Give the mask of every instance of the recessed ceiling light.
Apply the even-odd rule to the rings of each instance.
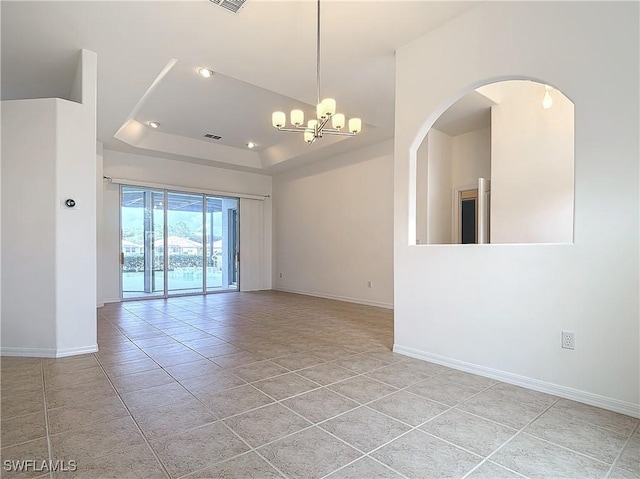
[[[209,78],[214,75],[212,74],[214,73],[212,70],[202,67],[197,70],[200,75],[205,78]]]
[[[245,145],[250,149],[252,149],[256,147],[257,145],[253,142],[249,142]]]
[[[159,122],[151,121],[147,124],[152,128],[156,129],[160,127],[160,123]]]

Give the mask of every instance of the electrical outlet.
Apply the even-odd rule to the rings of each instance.
[[[573,332],[570,332],[562,331],[562,348],[568,349],[572,349],[571,350],[575,349],[575,337]]]
[[[279,274],[280,279],[281,278],[283,278],[283,274],[281,271]]]
[[[371,280],[369,280],[368,283],[368,288],[372,288],[373,284]]]

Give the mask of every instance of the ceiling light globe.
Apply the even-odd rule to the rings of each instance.
[[[147,123],[151,128],[156,129],[160,127],[160,123],[159,122],[151,121]]]
[[[332,98],[324,98],[321,103],[324,105],[324,111],[326,116],[331,116],[335,114],[336,112],[336,100]]]
[[[333,128],[338,130],[342,129],[345,125],[345,118],[344,114],[338,113],[339,114],[334,114],[332,117],[332,126]]]
[[[285,126],[286,122],[286,117],[285,113],[280,111],[277,111],[272,113],[272,125],[276,128],[280,128]]]
[[[252,149],[256,147],[256,144],[252,142],[249,142],[245,145],[250,149]]]
[[[318,124],[318,121],[314,119],[313,120],[309,120],[307,126],[308,129],[314,131],[315,133],[315,130]]]
[[[362,123],[360,118],[350,118],[348,126],[349,132],[353,133],[357,133],[361,132],[362,127]]]
[[[553,104],[553,100],[550,94],[549,90],[547,90],[544,95],[542,103],[542,107],[546,110],[551,108]]]
[[[292,110],[290,115],[291,123],[296,126],[300,126],[304,124],[304,113],[302,110],[297,109],[293,110]]]

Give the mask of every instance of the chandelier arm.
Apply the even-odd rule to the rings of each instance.
[[[323,130],[324,135],[325,134],[339,136],[356,136],[356,133],[350,132],[346,132],[333,129],[327,129]]]

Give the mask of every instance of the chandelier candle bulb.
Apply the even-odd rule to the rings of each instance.
[[[349,120],[349,131],[352,133],[359,133],[361,130],[362,125],[361,124],[361,119],[359,118],[353,118]]]
[[[331,116],[336,113],[336,100],[332,98],[324,98],[321,103],[324,105],[324,110],[325,116]]]
[[[277,111],[272,114],[272,123],[274,127],[279,128],[285,126],[286,120],[286,116],[284,112]]]
[[[316,110],[317,118],[319,119],[323,119],[327,118],[326,109],[326,105],[322,102],[317,104]]]
[[[342,129],[345,125],[345,118],[344,114],[338,113],[332,116],[332,126],[333,128],[338,130]]]
[[[302,110],[296,109],[297,110],[292,110],[291,113],[290,117],[291,119],[291,123],[296,126],[301,126],[304,122],[304,113]]]
[[[314,133],[310,131],[305,131],[303,137],[304,137],[304,141],[310,144],[311,143],[312,143],[315,137],[314,138]]]
[[[314,132],[318,124],[318,121],[316,120],[309,120],[307,126],[308,129]]]

